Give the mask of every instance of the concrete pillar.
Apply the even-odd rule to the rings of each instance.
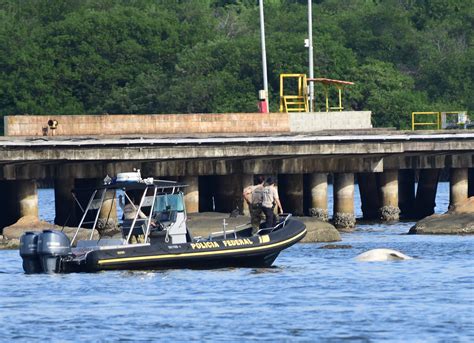
[[[55,179],[54,182],[55,206],[55,224],[62,226],[64,225],[73,227],[79,224],[79,217],[77,211],[74,209],[78,206],[73,198],[71,190],[75,187],[75,178],[66,178],[64,179]]]
[[[215,207],[217,212],[229,213],[237,209],[241,214],[243,208],[242,187],[242,179],[240,175],[234,174],[229,175],[220,175],[216,177],[215,202]]]
[[[187,213],[195,213],[199,212],[199,176],[186,176],[181,179],[181,181],[189,186],[184,189],[184,199]]]
[[[375,173],[360,173],[357,175],[361,201],[361,207],[364,219],[368,220],[372,220],[379,219],[379,208],[381,202],[379,198],[378,187],[378,181]]]
[[[405,219],[411,219],[414,217],[415,201],[415,170],[409,169],[400,169],[398,177],[398,194],[399,202],[400,216]]]
[[[291,213],[294,215],[304,215],[303,206],[303,174],[282,174],[278,176],[278,188],[279,194],[283,209],[286,212]]]
[[[381,220],[386,221],[398,221],[399,219],[400,210],[398,206],[398,170],[388,170],[381,173],[379,173],[380,194],[381,202],[381,206],[379,210]]]
[[[0,183],[1,198],[0,203],[2,210],[0,221],[0,229],[15,223],[23,216],[30,216],[38,218],[38,198],[36,181],[32,180],[17,180],[15,181],[4,181]]]
[[[354,200],[354,174],[350,173],[334,173],[334,224],[337,229],[350,231],[351,229],[355,227]]]
[[[468,197],[474,196],[474,168],[469,168],[468,175]]]
[[[35,180],[23,180],[19,181],[15,181],[16,185],[16,190],[19,209],[19,217],[28,216],[32,216],[38,218],[38,200],[37,185]]]
[[[468,168],[450,168],[450,203],[449,208],[453,207],[457,204],[464,201],[468,198]]]
[[[254,184],[254,176],[251,174],[243,174],[241,175],[242,179],[242,192],[246,187],[251,186]],[[244,200],[243,203],[243,214],[247,216],[251,215],[250,214],[248,205]]]
[[[419,219],[433,214],[436,205],[435,201],[440,170],[438,169],[420,169],[419,181],[416,194],[415,207],[415,218]]]
[[[328,183],[328,177],[326,173],[313,173],[309,175],[309,186],[311,197],[309,211],[309,215],[316,218],[324,221],[328,221],[328,197],[327,193]]]

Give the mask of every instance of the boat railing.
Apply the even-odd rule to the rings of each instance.
[[[264,233],[270,233],[274,231],[282,228],[286,226],[287,221],[292,217],[292,214],[290,213],[284,213],[280,214],[280,218],[284,217],[283,218],[283,220],[279,220],[281,221],[276,225],[274,227],[266,228],[261,228],[257,233],[257,234]]]

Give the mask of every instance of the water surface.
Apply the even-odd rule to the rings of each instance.
[[[4,341],[15,339],[22,341],[251,341],[317,341],[338,342],[345,341],[368,342],[474,342],[474,237],[405,235],[412,223],[400,223],[393,225],[359,225],[356,232],[343,235],[343,244],[351,244],[352,249],[337,250],[319,249],[323,244],[298,244],[283,252],[271,269],[225,269],[208,271],[176,270],[148,272],[105,272],[93,274],[51,275],[24,275],[17,251],[0,251],[0,338]],[[396,249],[417,258],[407,261],[361,263],[352,258],[367,250],[381,247]],[[447,204],[446,193],[441,190],[438,196],[438,211],[445,211]],[[47,190],[41,192],[41,204],[51,203]],[[53,215],[43,207],[41,215],[46,219]]]

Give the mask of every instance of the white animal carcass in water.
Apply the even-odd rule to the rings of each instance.
[[[356,256],[355,260],[368,262],[377,261],[383,261],[404,260],[408,260],[413,258],[398,251],[390,249],[373,249]]]

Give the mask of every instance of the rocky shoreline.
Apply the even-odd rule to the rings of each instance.
[[[444,235],[463,235],[474,234],[474,196],[453,207],[445,214],[435,214],[427,217],[419,221],[409,230],[409,234],[421,234]]]

